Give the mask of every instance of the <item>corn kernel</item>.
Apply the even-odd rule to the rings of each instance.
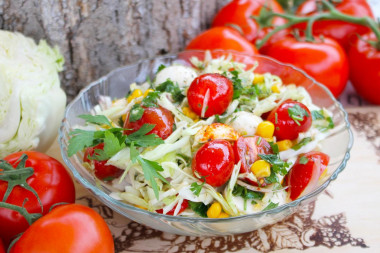
[[[230,216],[226,213],[224,212],[220,212],[222,213],[217,217],[220,218],[227,218]]]
[[[251,169],[251,170],[256,177],[261,178],[265,177],[269,177],[271,173],[270,168],[270,164],[267,162],[263,160],[258,160],[252,164]]]
[[[263,83],[265,79],[263,75],[257,74],[255,74],[253,82],[253,84],[256,84]]]
[[[214,203],[213,203],[207,211],[207,217],[210,218],[218,218],[219,216],[222,212],[222,208],[220,203],[216,202]]]
[[[279,151],[284,151],[289,149],[293,146],[293,142],[290,140],[286,139],[286,140],[279,141],[276,143],[279,149]]]
[[[271,91],[274,93],[280,93],[280,90],[278,86],[277,85],[273,85],[271,88]]]
[[[272,138],[274,133],[274,128],[275,128],[273,123],[269,121],[264,121],[260,123],[257,128],[256,134],[264,138]]]
[[[185,115],[195,121],[198,121],[199,120],[199,116],[188,107],[186,106],[182,108],[182,110],[184,114]]]
[[[144,95],[143,93],[144,99],[150,92],[154,92],[154,90],[153,89],[147,89],[144,93]]]
[[[127,101],[129,104],[132,100],[141,96],[143,96],[143,94],[141,90],[139,89],[135,89],[132,93],[127,99]]]
[[[128,114],[123,114],[122,117],[122,121],[125,122],[127,115]]]

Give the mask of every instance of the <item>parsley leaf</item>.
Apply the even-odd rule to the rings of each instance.
[[[326,118],[324,116],[323,110],[322,109],[318,111],[316,110],[311,111],[312,117],[313,120],[317,120]]]
[[[305,116],[308,117],[309,117],[309,113],[303,108],[302,108],[297,104],[296,103],[293,107],[289,107],[288,109],[288,113],[289,115],[294,121],[297,125],[300,125],[300,122],[298,121],[303,121]]]
[[[166,66],[162,64],[158,67],[157,73],[156,71],[156,75],[158,73],[165,68],[166,68]]]
[[[269,184],[274,183],[278,183],[279,181],[278,177],[277,176],[275,172],[274,174],[273,168],[271,168],[271,172],[270,176],[265,178],[265,181]]]
[[[79,129],[75,129],[68,134],[72,136],[69,140],[68,151],[68,156],[70,157],[76,153],[84,149],[84,148],[93,146],[97,144],[95,141],[99,138],[103,138],[104,136],[104,131],[90,131]]]
[[[192,183],[190,188],[191,190],[194,194],[194,195],[199,196],[203,186],[205,183],[205,181],[203,181],[202,184],[198,184],[197,182]]]
[[[144,112],[144,108],[139,105],[140,104],[135,104],[130,111],[129,116],[129,122],[134,122],[142,118]]]
[[[307,164],[309,160],[307,157],[303,156],[302,155],[299,159],[299,163],[302,164]]]
[[[150,132],[155,126],[154,124],[144,124],[139,130],[127,136],[125,140],[126,144],[130,144],[133,142],[138,146],[142,147],[155,146],[164,143],[164,142],[160,137],[155,134],[151,134],[147,135],[146,134]]]
[[[151,91],[153,92],[149,92],[146,97],[142,100],[141,104],[144,106],[149,107],[158,107],[157,102],[158,96],[159,98],[160,92],[158,91]]]
[[[244,187],[237,184],[236,184],[233,189],[232,194],[235,196],[239,196],[243,198],[244,200],[244,209],[246,209],[246,206],[247,200],[260,200],[264,197],[264,193],[252,191],[247,189]]]
[[[156,90],[162,92],[167,92],[171,94],[173,99],[177,102],[181,102],[185,97],[182,93],[179,87],[179,86],[169,79],[168,80],[162,83],[156,87]]]
[[[235,70],[230,71],[230,72],[232,75],[231,81],[233,82],[233,99],[235,99],[239,98],[242,93],[243,87],[241,83],[241,79],[239,79],[238,74],[239,76],[239,72]]]
[[[291,148],[294,150],[298,150],[305,145],[312,141],[312,138],[311,137],[308,137],[304,138],[298,143]]]
[[[287,169],[285,169],[289,167],[289,164],[286,162],[280,159],[278,155],[272,154],[259,154],[259,157],[264,160],[271,164],[274,172],[276,173],[280,173],[282,175],[286,175],[287,173]]]
[[[328,124],[320,125],[316,125],[316,129],[317,128],[322,132],[324,132],[335,127],[335,125],[331,117],[326,117],[325,119],[327,123]]]
[[[273,142],[269,142],[270,145],[274,154],[277,154],[275,155],[279,154],[279,149],[278,144],[277,144]]]
[[[196,202],[188,201],[191,210],[192,210],[197,214],[202,217],[207,218],[207,211],[210,205],[205,205],[204,203],[200,202]]]
[[[79,115],[78,117],[83,119],[88,123],[99,125],[106,125],[112,127],[112,126],[108,118],[103,115],[98,115],[82,114],[84,115]]]
[[[267,206],[262,210],[265,211],[278,207],[277,206],[280,204],[271,202],[267,205],[269,206]]]

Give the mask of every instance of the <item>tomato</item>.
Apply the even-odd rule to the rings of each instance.
[[[274,134],[277,138],[277,140],[281,140],[288,139],[292,140],[298,137],[299,133],[308,131],[312,124],[312,117],[311,113],[307,107],[303,104],[293,100],[290,99],[286,100],[273,110],[272,110],[267,119],[267,120],[272,122],[275,126]]]
[[[336,20],[324,20],[320,21],[316,21],[313,26],[313,33],[317,35],[322,35],[327,36],[334,39],[347,51],[351,43],[351,39],[357,34],[363,34],[369,32],[369,28],[364,26]],[[335,3],[335,8],[339,11],[347,15],[358,17],[363,17],[368,16],[373,18],[374,16],[370,7],[366,0],[343,0],[338,3]],[[316,0],[308,0],[298,7],[296,14],[300,15],[308,15],[317,13],[318,11]],[[307,25],[303,25],[303,29],[304,27]]]
[[[294,200],[301,196],[309,193],[317,186],[318,180],[323,171],[327,166],[329,162],[329,156],[323,153],[313,151],[300,156],[294,165],[289,172],[286,178],[288,187],[287,190],[289,194],[291,200]],[[306,159],[306,164],[304,160],[303,162],[299,159]]]
[[[234,145],[235,163],[241,162],[240,173],[245,173],[250,172],[250,168],[256,160],[260,159],[258,154],[272,154],[272,150],[270,145],[265,139],[258,136],[252,136],[246,137],[240,136]]]
[[[7,161],[15,167],[19,164],[18,159],[25,153],[28,157],[24,166],[34,168],[34,174],[25,181],[37,192],[43,206],[43,210],[42,214],[46,214],[53,204],[64,202],[72,204],[75,200],[75,189],[71,177],[62,164],[55,159],[39,152],[31,151],[24,151],[11,154],[3,159]],[[30,226],[22,215],[15,211],[3,208],[0,208],[0,238],[2,238],[5,245],[9,244],[11,239],[18,234],[25,231]],[[19,206],[24,206],[29,213],[41,213],[41,207],[35,195],[31,192],[19,186],[15,186],[5,202]],[[8,184],[7,182],[0,180],[0,200],[2,200],[6,191]]]
[[[259,24],[250,16],[258,16],[260,12],[264,6],[271,8],[275,12],[279,13],[283,13],[283,10],[280,4],[279,4],[274,0],[233,0],[226,5],[216,14],[212,23],[212,27],[224,26],[233,25],[237,25],[242,31],[243,35],[246,39],[254,44],[257,39],[262,39],[271,29],[270,27],[260,28]],[[274,43],[274,42],[284,35],[284,30],[272,36],[266,45]],[[286,21],[283,19],[278,17],[274,17],[271,23],[275,26],[283,25]],[[265,49],[261,47],[260,52]]]
[[[220,186],[224,184],[228,181],[231,176],[233,170],[234,164],[234,155],[233,150],[231,145],[228,141],[224,140],[213,140],[206,143],[198,150],[193,158],[192,163],[192,169],[195,176],[202,180],[204,178],[207,183],[212,186],[216,187]]]
[[[187,208],[189,204],[188,205],[188,200],[184,199],[182,203],[179,211],[177,215],[181,213]],[[174,215],[175,209],[176,209],[178,204],[174,206],[170,211],[165,214],[167,215]],[[157,213],[161,213],[161,214],[163,213],[163,209],[156,210]]]
[[[233,96],[233,85],[231,80],[224,76],[219,74],[213,73],[208,73],[200,76],[194,79],[189,88],[187,94],[188,102],[191,109],[193,111],[198,115],[202,117],[209,117],[216,114],[220,114],[224,113],[227,108],[232,100]],[[203,107],[205,111],[203,116],[202,111]]]
[[[108,160],[99,161],[95,160],[89,159],[89,157],[93,156],[96,151],[96,149],[103,150],[104,146],[104,143],[101,143],[93,147],[90,147],[85,150],[83,161],[92,164],[94,167],[94,172],[95,176],[101,180],[105,181],[109,181],[119,177],[120,176],[121,176],[124,170],[118,168],[112,165],[106,165],[106,164]]]
[[[289,36],[274,43],[267,51],[267,55],[285,63],[291,64],[303,70],[319,82],[327,86],[336,98],[342,93],[348,80],[348,59],[342,47],[335,41],[333,39],[325,38],[321,42],[317,37],[315,42],[304,42],[305,38],[301,38],[301,41]]]
[[[31,225],[20,238],[11,250],[12,253],[42,252],[57,253],[70,253],[74,252],[89,253],[114,253],[114,244],[112,235],[106,223],[98,213],[88,207],[77,204],[70,204],[56,207],[49,213],[44,216]]]
[[[165,139],[170,136],[173,131],[174,118],[171,112],[165,108],[159,107],[144,107],[144,112],[142,116],[139,120],[132,122],[129,121],[129,114],[124,124],[124,128],[131,129],[124,132],[126,134],[130,134],[138,130],[145,124],[154,124],[155,126],[148,134],[157,134],[160,138]]]
[[[376,49],[376,48],[365,41],[366,40],[375,40],[375,36],[373,33],[369,33],[362,36],[363,39],[357,39],[355,43],[351,47],[348,55],[350,67],[350,78],[353,85],[358,94],[370,102],[375,104],[380,105],[380,49]]]
[[[221,49],[226,50],[232,50],[244,53],[251,55],[257,54],[258,52],[255,46],[247,40],[237,31],[231,28],[227,27],[214,27],[200,34],[196,37],[187,45],[186,50],[194,49],[205,50]]]
[[[5,248],[3,244],[1,237],[0,239],[0,253],[6,253]]]

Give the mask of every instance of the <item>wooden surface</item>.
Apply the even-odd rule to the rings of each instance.
[[[347,107],[354,134],[354,145],[351,151],[351,157],[346,168],[318,199],[315,203],[310,204],[297,213],[278,223],[259,230],[244,234],[232,236],[209,238],[186,237],[166,233],[149,228],[122,217],[97,201],[90,193],[79,185],[77,185],[77,202],[90,206],[100,213],[106,220],[115,238],[116,253],[134,252],[138,253],[153,252],[240,252],[328,252],[357,253],[380,252],[380,128],[380,107]],[[57,143],[55,143],[48,153],[62,161]]]

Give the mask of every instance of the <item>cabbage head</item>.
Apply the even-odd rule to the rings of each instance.
[[[47,150],[55,139],[57,135],[58,129],[63,116],[66,103],[66,96],[64,92],[60,87],[58,72],[63,70],[64,59],[57,48],[52,48],[42,39],[38,45],[30,38],[25,37],[23,34],[0,30],[0,158],[17,151],[26,150],[37,150],[43,152]]]

